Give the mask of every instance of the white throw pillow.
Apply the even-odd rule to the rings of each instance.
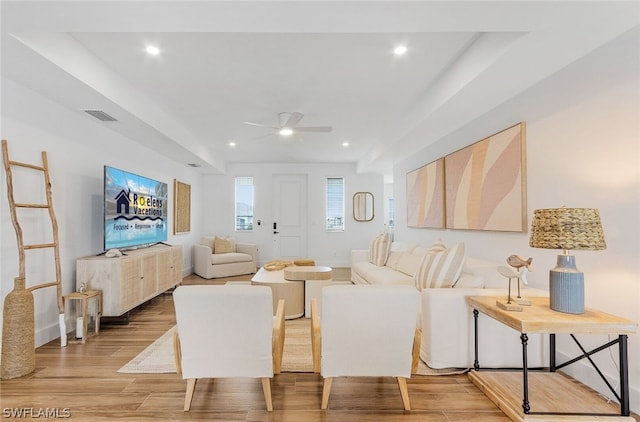
[[[464,243],[458,243],[452,247],[438,252],[431,252],[426,254],[414,276],[415,286],[420,291],[426,288],[434,288],[449,287],[453,286],[460,275],[465,261],[465,252]]]
[[[465,274],[464,271],[458,278],[452,287],[459,288],[484,288],[484,278],[481,276],[469,274]]]
[[[369,261],[373,264],[377,266],[384,266],[388,257],[390,250],[391,246],[391,242],[390,237],[388,233],[382,233],[375,237],[372,242],[370,246],[370,254]]]

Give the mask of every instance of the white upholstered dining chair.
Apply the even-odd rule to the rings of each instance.
[[[348,285],[325,287],[322,292],[322,315],[319,315],[317,303],[312,300],[312,346],[314,357],[314,372],[320,372],[324,379],[321,408],[327,409],[333,378],[343,376],[385,376],[396,377],[405,410],[410,410],[410,403],[406,381],[411,375],[418,361],[420,335],[416,328],[419,298],[419,292],[412,286]]]
[[[177,287],[173,294],[177,323],[177,329],[174,338],[174,347],[177,371],[187,382],[184,411],[190,410],[192,400],[197,380],[203,378],[260,378],[268,412],[273,410],[271,395],[270,378],[280,372],[284,339],[284,300],[279,301],[274,317],[271,288],[264,286],[237,285],[228,284],[224,285],[194,285]]]

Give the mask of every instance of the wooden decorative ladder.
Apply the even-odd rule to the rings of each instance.
[[[3,161],[6,175],[7,192],[12,221],[16,234],[19,256],[19,277],[26,278],[26,272],[25,251],[46,248],[53,248],[55,264],[55,281],[34,285],[27,289],[32,291],[43,288],[55,286],[57,291],[57,303],[59,311],[59,318],[61,342],[62,347],[67,345],[66,326],[64,316],[64,303],[62,293],[61,272],[58,231],[58,226],[52,202],[51,184],[48,167],[47,155],[46,151],[42,151],[42,166],[33,165],[9,160],[7,140],[2,140]],[[21,167],[43,172],[46,195],[46,204],[16,203],[14,199],[12,167]],[[17,208],[47,209],[52,226],[53,242],[37,244],[24,244],[22,231],[16,210]]]

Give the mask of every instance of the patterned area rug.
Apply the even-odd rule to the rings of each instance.
[[[313,365],[310,336],[310,319],[301,318],[293,320],[286,320],[285,325],[285,343],[283,355],[282,372],[313,372]],[[117,371],[121,373],[176,373],[173,349],[173,333],[175,326],[165,333],[129,362]],[[432,369],[420,361],[417,375],[448,375],[466,373],[467,369],[450,368],[440,369]]]
[[[173,333],[178,327],[174,326],[161,336],[134,358],[117,371],[120,373],[175,373],[176,371],[173,344]]]

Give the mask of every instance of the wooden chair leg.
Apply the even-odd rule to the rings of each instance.
[[[263,391],[265,399],[267,410],[269,412],[273,411],[272,400],[270,384],[270,379],[268,378],[261,378]]]
[[[407,382],[406,381],[407,379],[403,377],[397,377],[397,382],[399,386],[403,403],[404,407],[404,409],[408,411],[411,410],[409,397],[408,392]]]
[[[318,309],[317,300],[312,298],[311,303],[311,341],[312,347],[313,365],[313,369],[314,373],[320,373],[321,357],[321,342],[320,323],[320,319]]]
[[[334,378],[330,377],[324,379],[323,388],[322,398],[321,409],[325,411],[328,407],[328,403],[333,379]]]
[[[176,368],[176,373],[179,375],[183,374],[182,373],[181,362],[181,352],[179,334],[176,328],[173,334],[174,354],[174,360]]]
[[[186,394],[185,396],[184,409],[183,409],[185,412],[190,410],[192,400],[194,393],[195,388],[197,379],[196,378],[192,378],[187,380]]]
[[[274,318],[273,339],[272,344],[273,366],[274,374],[280,374],[281,370],[285,336],[285,323],[284,312],[285,302],[282,298],[278,303],[276,314]]]
[[[420,358],[421,336],[421,331],[417,328],[415,329],[412,356],[412,364],[411,373],[413,374],[417,373]]]

